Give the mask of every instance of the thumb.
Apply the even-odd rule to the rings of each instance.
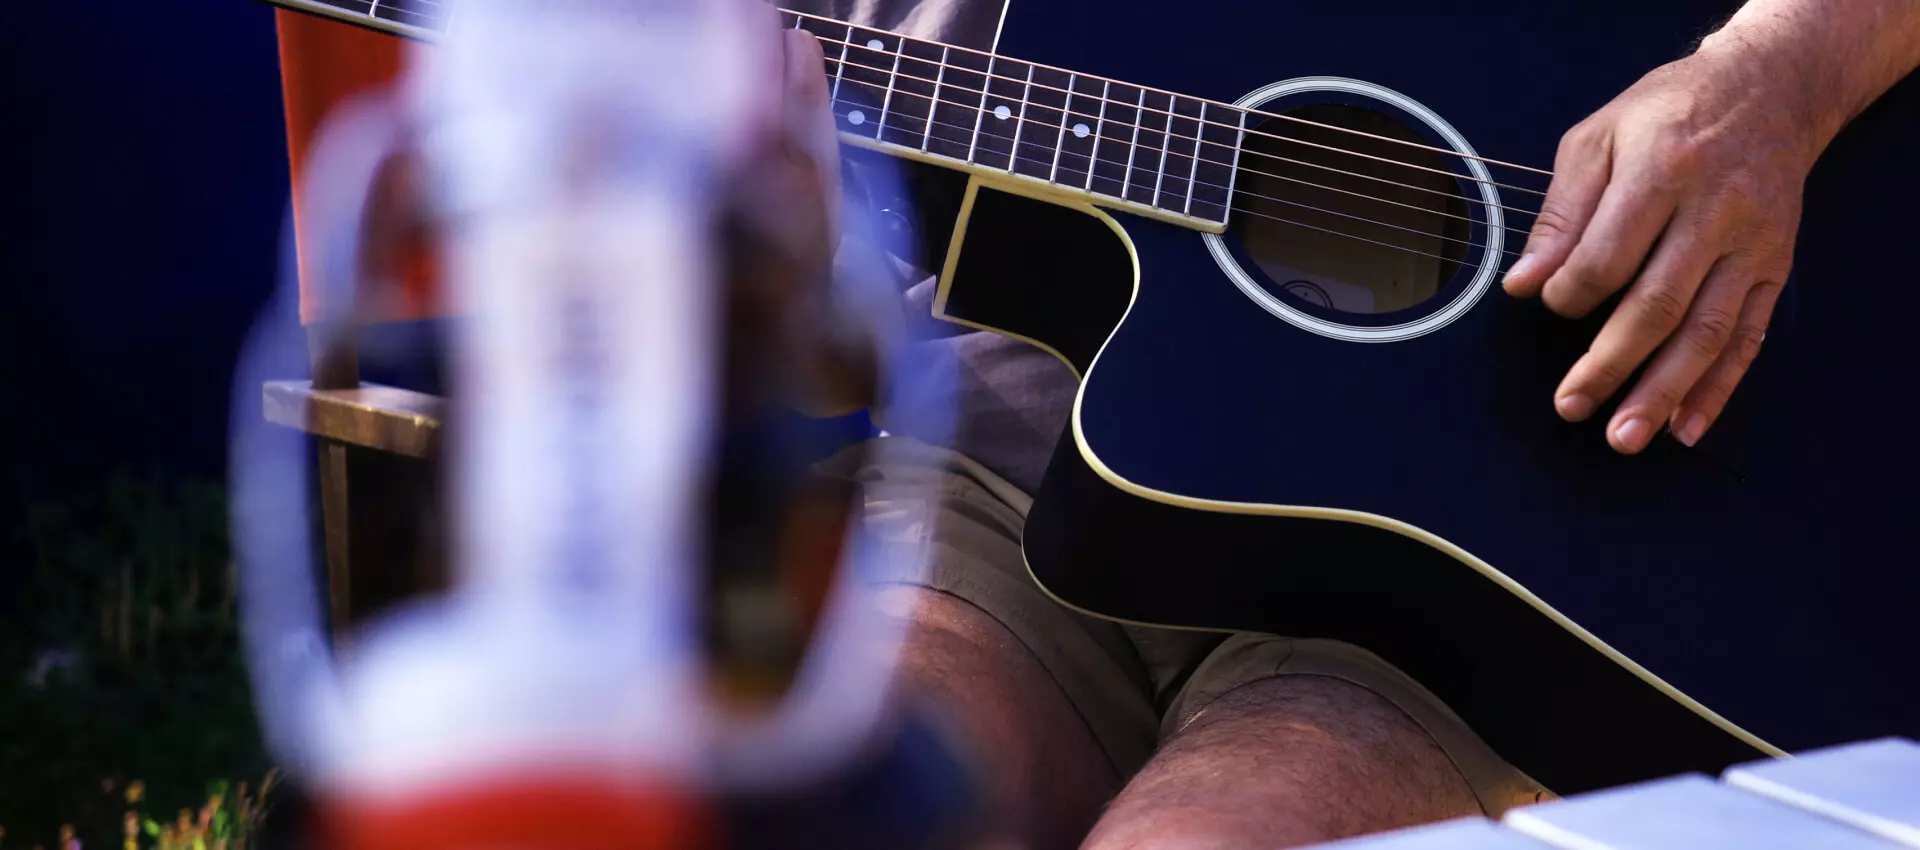
[[[785,62],[784,90],[787,131],[791,142],[811,161],[820,182],[830,236],[837,245],[840,230],[840,206],[841,188],[838,133],[830,105],[823,50],[820,41],[804,30],[784,30]]]

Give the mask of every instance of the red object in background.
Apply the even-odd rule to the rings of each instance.
[[[454,793],[425,800],[395,801],[374,798],[350,801],[336,800],[326,807],[322,823],[326,846],[349,850],[469,850],[492,847],[534,847],[561,850],[694,850],[713,846],[714,831],[697,799],[680,790],[666,787],[616,789],[602,783],[547,777],[508,784],[462,788]]]
[[[382,92],[399,78],[408,44],[396,37],[305,14],[277,9],[277,27],[293,191],[296,250],[300,257],[301,318],[310,324],[321,312],[306,260],[313,241],[310,220],[303,213],[300,189],[308,166],[310,149],[323,123],[338,106],[352,98]],[[382,277],[401,282],[399,297],[364,299],[355,308],[358,320],[367,323],[420,319],[436,315],[435,282],[437,272],[429,249],[430,241],[422,229],[404,225],[380,227],[380,239],[370,241],[369,264],[386,272]],[[382,189],[376,192],[376,221],[381,221],[406,207],[399,193],[398,169],[384,169]]]

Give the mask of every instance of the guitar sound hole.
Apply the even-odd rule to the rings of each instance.
[[[1281,112],[1315,124],[1272,118],[1249,133],[1238,171],[1237,213],[1228,232],[1257,267],[1260,286],[1280,298],[1340,313],[1371,315],[1414,309],[1438,295],[1461,270],[1470,249],[1471,224],[1461,181],[1450,174],[1457,166],[1443,153],[1333,129],[1345,128],[1391,139],[1430,144],[1393,117],[1362,107],[1318,103]]]

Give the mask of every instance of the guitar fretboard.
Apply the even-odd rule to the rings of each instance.
[[[880,147],[1025,178],[1049,189],[1087,196],[1095,202],[1215,226],[1224,223],[1230,206],[1234,170],[1247,114],[1240,110],[1148,88],[787,11],[782,23],[814,33],[825,49],[834,114],[843,135]]]
[[[1252,120],[1248,112],[1223,104],[795,12],[781,11],[782,25],[811,32],[823,42],[834,117],[845,139],[859,145],[968,170],[1012,178],[1031,187],[1208,230],[1223,229],[1230,210],[1241,143]],[[276,5],[324,15],[418,39],[433,40],[458,31],[452,0],[267,0]]]

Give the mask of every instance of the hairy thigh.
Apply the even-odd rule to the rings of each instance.
[[[1264,850],[1308,844],[1481,812],[1467,781],[1431,737],[1399,708],[1369,690],[1339,679],[1308,674],[1263,679],[1235,689],[1209,703],[1173,735],[1112,803],[1084,845],[1091,850],[1121,850],[1151,847],[1163,850]]]
[[[917,587],[897,587],[881,591],[877,601],[891,615],[911,618],[900,662],[901,683],[910,695],[938,708],[961,733],[999,814],[1004,834],[1017,846],[1039,850],[1075,847],[1121,783],[1105,755],[1053,677],[1011,631],[977,607],[954,596]]]

